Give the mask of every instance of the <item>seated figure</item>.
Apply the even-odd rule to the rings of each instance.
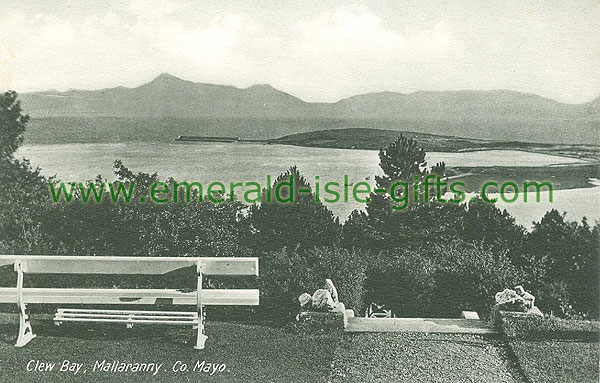
[[[338,303],[339,302],[338,293],[336,288],[330,278],[325,280],[326,284],[326,289],[329,291],[334,302],[334,303]]]
[[[520,285],[515,287],[515,290],[518,295],[522,297],[524,302],[528,309],[530,309],[535,306],[535,297],[531,294],[525,291],[523,287],[523,286]]]
[[[311,295],[307,293],[302,293],[298,298],[300,305],[301,311],[309,311],[312,307],[312,299]]]
[[[339,303],[338,293],[333,283],[330,279],[325,279],[325,288],[316,290],[312,297],[310,294],[306,293],[301,294],[298,298],[301,311],[336,311],[337,308],[341,310],[344,306]]]
[[[312,297],[312,306],[315,311],[332,311],[335,307],[335,303],[329,290],[323,289],[319,289],[315,291]]]

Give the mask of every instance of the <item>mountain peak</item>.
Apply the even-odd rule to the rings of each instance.
[[[169,73],[165,72],[163,73],[162,73],[153,80],[152,81],[152,82],[161,81],[185,81]]]

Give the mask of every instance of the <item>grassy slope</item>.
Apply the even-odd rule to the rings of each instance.
[[[314,131],[294,134],[275,139],[274,142],[278,143],[301,146],[377,150],[385,147],[395,140],[401,134],[412,139],[418,140],[419,144],[427,151],[455,151],[467,148],[476,148],[483,147],[489,142],[481,140],[460,138],[459,137],[434,135],[424,133],[406,132],[384,129],[354,128],[348,128],[346,129],[333,129]]]
[[[512,368],[503,355],[503,350],[490,338],[474,335],[410,333],[389,333],[385,334],[358,334],[349,336],[340,346],[340,350],[334,358],[333,382],[450,382],[493,382],[500,383],[519,382],[523,380]]]
[[[337,335],[324,335],[306,336],[291,334],[283,330],[266,327],[214,322],[207,321],[208,340],[206,350],[193,350],[195,332],[188,328],[153,326],[142,327],[126,330],[119,326],[89,325],[71,324],[57,328],[48,320],[39,320],[40,316],[33,316],[33,329],[39,335],[23,348],[13,348],[17,329],[14,315],[0,314],[0,382],[48,382],[63,381],[116,382],[123,381],[132,382],[207,381],[230,382],[265,382],[270,381],[293,382],[323,382],[327,380],[334,351],[341,338]],[[156,377],[144,372],[132,373],[91,372],[94,361],[103,359],[130,362],[153,362],[164,363],[163,370]],[[26,372],[25,366],[31,359],[60,363],[65,359],[85,364],[88,370],[83,376],[57,372]],[[192,366],[197,360],[227,365],[226,371],[212,376],[198,372],[172,373],[171,368],[177,359]],[[47,319],[47,314],[40,317]]]
[[[553,317],[540,318],[535,316],[529,316],[521,313],[502,312],[497,314],[496,320],[501,326],[511,350],[511,357],[519,363],[522,373],[533,383],[568,382],[576,383],[597,382],[600,375],[598,360],[600,348],[600,322],[587,320],[570,320]]]
[[[13,347],[16,329],[15,314],[0,314],[0,382],[84,381],[97,382],[114,382],[119,381],[138,382],[151,381],[284,382],[363,381],[457,382],[476,381],[515,382],[501,353],[494,343],[483,337],[466,335],[438,334],[362,334],[342,337],[338,335],[298,335],[268,327],[212,322],[207,323],[208,342],[206,350],[198,351],[193,349],[193,333],[190,329],[154,326],[142,327],[126,330],[119,326],[67,324],[59,328],[54,327],[47,314],[34,315],[34,330],[39,336],[21,350]],[[91,371],[94,361],[103,359],[130,362],[153,362],[164,363],[163,371],[154,377],[146,373],[108,373]],[[84,374],[75,375],[58,372],[35,373],[25,371],[28,361],[37,360],[60,363],[65,359],[84,364],[88,371]],[[177,359],[191,365],[197,360],[228,365],[225,372],[211,376],[197,372],[174,373],[169,370]]]
[[[537,341],[511,340],[510,344],[524,372],[532,383],[550,383],[559,382],[566,383],[570,382],[575,383],[598,382],[600,375],[598,364],[598,357],[600,353],[600,348],[598,342],[587,342],[571,340],[541,340]]]
[[[300,335],[269,327],[215,322],[207,322],[208,341],[206,350],[193,350],[194,332],[187,328],[156,326],[137,327],[126,331],[122,326],[70,324],[58,328],[53,325],[48,314],[33,315],[34,332],[39,336],[24,348],[13,348],[17,329],[16,314],[0,314],[0,382],[45,382],[64,381],[115,382],[119,381],[136,382],[204,381],[227,382],[326,382],[506,382],[592,382],[598,379],[598,342],[554,340],[534,341],[511,340],[512,354],[497,338],[473,335],[406,333],[336,335]],[[134,363],[164,363],[161,372],[155,376],[145,372],[132,373],[92,372],[94,361],[103,359]],[[76,375],[63,372],[28,372],[25,368],[30,359],[61,364],[64,359],[83,364],[87,372]],[[213,376],[199,372],[171,372],[172,365],[178,360],[193,366],[196,361],[226,364],[226,370]]]

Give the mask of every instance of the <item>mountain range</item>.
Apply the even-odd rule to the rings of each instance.
[[[388,92],[371,93],[349,97],[333,103],[307,102],[265,84],[245,88],[192,82],[164,73],[150,82],[134,88],[119,87],[97,90],[46,91],[20,94],[23,109],[34,118],[64,117],[171,118],[287,119],[302,120],[324,119],[322,129],[328,129],[327,120],[347,121],[347,127],[370,127],[435,134],[453,135],[471,138],[511,141],[600,144],[600,98],[586,104],[566,104],[535,95],[506,90],[484,91],[423,91],[407,94]],[[249,136],[242,124],[239,136]],[[281,135],[291,133],[285,130]]]

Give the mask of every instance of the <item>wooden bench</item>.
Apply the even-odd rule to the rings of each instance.
[[[53,320],[58,326],[64,322],[93,322],[124,323],[131,328],[135,323],[152,324],[190,325],[197,330],[196,349],[203,349],[207,337],[204,331],[204,306],[213,305],[259,305],[259,291],[254,289],[202,289],[203,275],[249,275],[258,276],[258,258],[229,258],[207,257],[202,258],[182,257],[72,256],[10,255],[0,255],[0,267],[13,266],[17,274],[17,286],[13,288],[0,288],[0,303],[16,303],[20,309],[19,334],[15,346],[22,347],[35,337],[26,310],[26,304],[95,304],[118,305],[146,305],[161,304],[195,306],[195,311],[145,311],[123,310],[59,309]],[[95,274],[136,275],[162,275],[186,268],[194,268],[197,276],[197,290],[192,292],[184,292],[174,289],[124,289],[48,288],[25,288],[23,284],[25,274]]]

